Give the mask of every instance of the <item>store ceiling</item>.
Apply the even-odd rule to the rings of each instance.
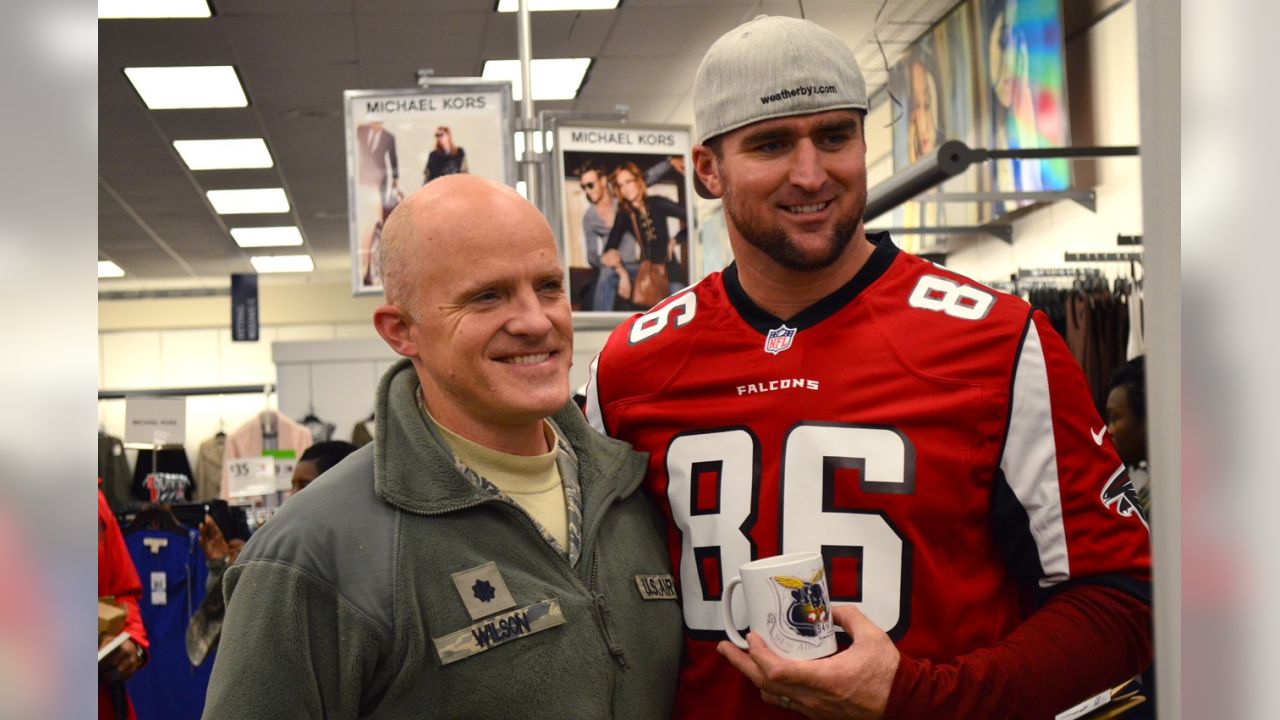
[[[493,0],[210,0],[215,17],[201,20],[99,20],[99,173],[98,236],[100,258],[114,261],[126,271],[126,278],[99,281],[99,292],[168,288],[226,287],[229,273],[250,272],[249,254],[230,239],[227,221],[207,204],[205,190],[283,186],[292,207],[288,214],[235,216],[234,226],[298,225],[305,240],[302,248],[271,251],[310,253],[317,272],[273,282],[344,282],[349,276],[346,175],[341,94],[346,89],[413,87],[418,69],[432,68],[436,77],[479,76],[484,60],[517,58],[516,14],[498,14]],[[957,0],[624,0],[617,10],[532,14],[533,57],[593,57],[592,66],[576,100],[538,102],[535,108],[608,113],[625,104],[633,122],[693,124],[690,85],[703,51],[724,31],[760,13],[809,17],[839,34],[853,46],[873,94],[887,81],[874,27],[889,62],[950,9]],[[123,75],[124,67],[234,64],[249,98],[248,108],[150,111]],[[273,169],[190,172],[172,147],[173,140],[264,137],[275,161]]]

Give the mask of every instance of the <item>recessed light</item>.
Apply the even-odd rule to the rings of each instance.
[[[106,260],[98,260],[98,278],[118,278],[125,276],[125,271],[112,261]]]
[[[223,214],[278,213],[288,212],[290,208],[288,200],[282,188],[265,188],[261,189],[213,190],[205,192],[216,213]]]
[[[310,255],[301,254],[293,255],[251,256],[250,261],[256,272],[261,274],[270,273],[308,272],[314,271],[314,263]]]
[[[232,66],[185,66],[181,67],[147,67],[125,68],[124,72],[139,94],[148,108],[154,110],[232,107],[243,107],[249,105],[235,70]]]
[[[563,100],[572,99],[576,96],[591,62],[591,58],[556,58],[552,59],[533,59],[532,64],[532,91],[534,100]],[[513,100],[520,101],[523,95],[519,60],[486,60],[482,72],[482,78],[489,80],[507,80],[513,84]]]
[[[550,11],[593,10],[604,10],[617,8],[620,0],[529,0],[529,12]],[[499,0],[498,13],[513,13],[518,11],[518,0]]]
[[[212,16],[207,0],[98,0],[98,19],[143,19],[166,18],[206,18]]]
[[[269,168],[273,166],[272,158],[263,139],[259,138],[199,140],[177,140],[172,143],[189,168],[194,171],[203,170],[259,168]]]
[[[296,226],[277,226],[275,227],[256,227],[234,228],[229,231],[237,245],[243,248],[256,247],[298,246],[304,242],[300,232]]]

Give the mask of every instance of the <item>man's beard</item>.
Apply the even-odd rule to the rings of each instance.
[[[825,251],[816,256],[808,256],[792,241],[785,230],[778,224],[772,224],[761,214],[739,211],[730,185],[726,182],[723,208],[746,242],[757,248],[780,266],[793,271],[810,272],[830,267],[842,256],[862,220],[866,194],[847,216],[838,218],[829,236]]]

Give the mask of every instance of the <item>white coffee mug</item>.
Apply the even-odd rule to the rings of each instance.
[[[781,555],[757,560],[742,565],[737,576],[731,579],[725,587],[721,602],[721,610],[725,632],[734,644],[745,650],[749,646],[738,631],[733,617],[734,591],[741,585],[748,612],[748,624],[775,653],[794,659],[815,659],[833,654],[837,649],[823,562],[820,552]]]

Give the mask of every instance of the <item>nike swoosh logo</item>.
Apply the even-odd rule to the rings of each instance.
[[[1095,432],[1091,430],[1091,434],[1096,445],[1100,446],[1103,444],[1103,440],[1105,433],[1106,429],[1106,425],[1103,425],[1100,429]]]

